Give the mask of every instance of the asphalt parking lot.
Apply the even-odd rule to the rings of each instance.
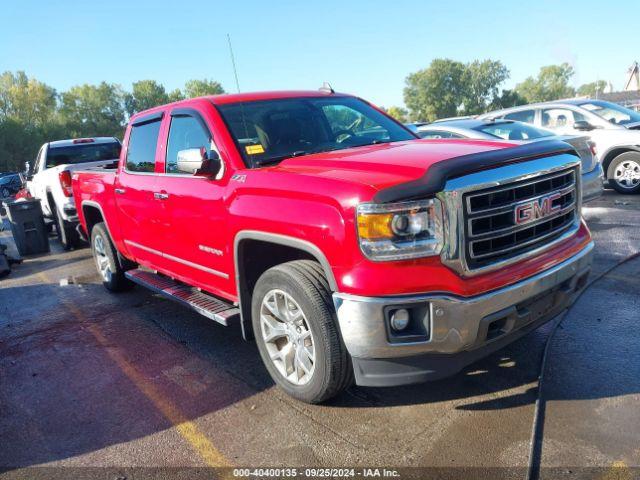
[[[552,336],[554,321],[451,378],[417,386],[387,389],[353,387],[332,402],[317,407],[299,403],[276,389],[261,363],[254,343],[243,342],[238,330],[227,329],[141,288],[114,296],[102,288],[88,248],[64,252],[52,238],[52,254],[28,258],[0,283],[0,471],[6,478],[17,477],[31,467],[85,467],[294,466],[359,466],[495,468],[495,477],[515,472],[523,479],[531,460],[545,478],[555,478],[547,468],[559,467],[562,472],[600,466],[597,475],[630,475],[604,478],[634,478],[632,468],[640,466],[640,338],[637,328],[640,321],[640,257],[624,261],[640,250],[640,196],[628,197],[609,191],[583,210],[596,240],[596,255],[590,287],[564,318]],[[540,367],[548,340],[541,399],[537,403]],[[0,232],[0,241],[7,241],[8,232]],[[539,426],[532,437],[535,417]]]

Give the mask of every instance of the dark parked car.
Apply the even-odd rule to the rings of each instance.
[[[23,188],[24,184],[24,179],[20,173],[14,173],[11,172],[7,173],[0,173],[0,198],[4,199],[12,196],[16,194],[19,190]]]

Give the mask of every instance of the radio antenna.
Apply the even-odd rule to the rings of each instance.
[[[237,71],[230,35],[231,34],[227,33],[227,37],[230,55],[232,63],[236,85],[238,93],[241,93],[240,88]],[[247,125],[244,108],[244,102],[240,102],[241,117],[245,132],[245,138],[249,138],[248,126]]]
[[[235,80],[236,85],[238,93],[240,93],[240,89],[237,71],[234,54],[233,52],[230,34],[227,34],[227,37],[230,55],[232,63]]]

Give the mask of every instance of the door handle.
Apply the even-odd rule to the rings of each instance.
[[[125,189],[121,188],[115,188],[114,191],[116,194],[123,194],[127,191]]]
[[[169,194],[165,192],[154,192],[154,198],[160,200],[164,200],[168,198],[169,198]]]

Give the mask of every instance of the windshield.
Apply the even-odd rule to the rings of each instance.
[[[501,123],[491,123],[478,126],[474,128],[474,130],[483,132],[489,135],[506,140],[527,140],[536,139],[544,137],[553,136],[554,134],[548,131],[539,129],[519,122],[505,122]]]
[[[50,168],[62,165],[111,160],[119,158],[121,146],[119,142],[114,142],[95,144],[96,143],[86,144],[79,144],[60,147],[49,147],[46,159],[46,168]]]
[[[343,149],[367,145],[415,139],[416,137],[399,124],[361,100],[351,97],[311,97],[307,98],[293,98],[226,104],[218,107],[248,167],[256,167],[277,162],[286,158],[327,151]]]
[[[609,102],[597,101],[599,102],[592,102],[581,104],[581,107],[589,111],[614,124],[624,125],[632,123],[640,122],[640,114],[634,111]]]

